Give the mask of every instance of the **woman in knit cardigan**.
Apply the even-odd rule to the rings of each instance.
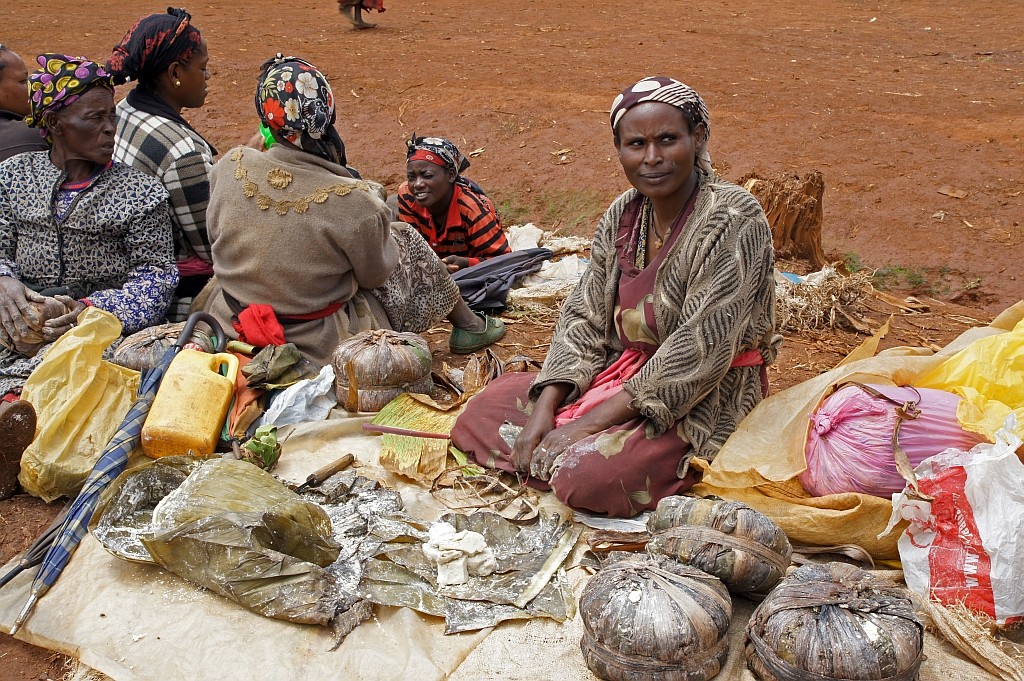
[[[620,163],[632,188],[619,197],[601,219],[593,242],[591,264],[563,308],[541,374],[505,374],[472,399],[452,430],[453,443],[481,464],[524,475],[535,487],[550,488],[569,506],[625,518],[654,507],[661,498],[687,491],[700,477],[690,463],[693,456],[711,460],[739,422],[761,400],[767,389],[765,365],[774,361],[780,339],[774,333],[773,239],[762,209],[750,193],[714,176],[707,148],[710,126],[706,107],[696,92],[676,80],[655,76],[625,89],[612,103],[611,128]]]
[[[229,151],[211,172],[211,196],[207,219],[216,274],[204,307],[243,341],[259,346],[292,342],[311,362],[327,365],[339,342],[358,332],[373,329],[422,332],[446,317],[454,324],[449,345],[453,352],[474,352],[500,339],[505,331],[500,320],[476,314],[467,307],[449,273],[421,236],[405,223],[392,223],[381,185],[353,178],[344,166],[344,147],[335,127],[334,95],[325,77],[307,61],[279,55],[263,65],[256,94],[256,109],[276,143],[266,152],[242,146]]]

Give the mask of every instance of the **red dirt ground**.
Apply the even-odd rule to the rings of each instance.
[[[567,234],[589,235],[604,207],[627,186],[613,152],[607,121],[608,104],[623,87],[646,75],[670,74],[700,91],[712,114],[711,153],[718,171],[730,180],[752,171],[763,176],[820,169],[825,178],[823,245],[830,259],[879,270],[878,285],[927,297],[934,313],[899,317],[886,344],[942,345],[968,326],[965,317],[985,321],[1024,295],[1019,264],[1022,240],[1024,45],[1024,15],[995,0],[964,2],[866,2],[728,1],[697,6],[666,0],[630,4],[573,0],[502,2],[495,0],[389,0],[376,30],[352,31],[331,0],[253,1],[188,6],[210,46],[212,77],[207,105],[185,116],[222,151],[247,140],[255,129],[252,95],[257,66],[278,50],[304,57],[326,71],[339,104],[339,124],[353,166],[394,190],[404,175],[404,140],[412,131],[448,136],[474,157],[470,176],[489,190],[510,223],[529,222]],[[0,40],[27,58],[45,50],[104,57],[136,18],[165,6],[141,2],[94,3],[24,0],[0,8]],[[791,385],[834,365],[860,338],[848,332],[791,336],[772,378],[775,388]],[[40,532],[58,510],[23,495],[0,503],[0,561],[6,561]],[[0,633],[0,680],[61,678],[64,659]],[[520,322],[497,351],[543,356],[546,328]],[[877,327],[890,309],[877,303],[870,324]],[[430,336],[435,347],[443,348],[444,334]]]

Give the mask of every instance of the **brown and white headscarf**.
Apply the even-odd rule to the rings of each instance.
[[[693,130],[702,123],[705,127],[705,139],[703,144],[697,151],[697,166],[706,172],[712,173],[711,160],[708,148],[708,141],[710,137],[710,123],[707,107],[698,93],[683,83],[668,77],[657,76],[644,78],[626,89],[616,97],[612,104],[610,112],[610,123],[613,131],[616,131],[621,119],[629,109],[639,104],[647,102],[660,102],[668,104],[681,110],[689,121]]]

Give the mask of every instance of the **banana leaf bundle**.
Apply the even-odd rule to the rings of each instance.
[[[431,367],[432,361],[429,347],[425,339],[417,334],[387,330],[372,330],[358,333],[340,343],[332,355],[332,364],[335,370],[335,385],[338,402],[351,412],[377,412],[398,395],[408,392],[429,394],[432,388]]]
[[[914,681],[923,659],[924,626],[916,615],[908,591],[887,580],[845,563],[834,563],[808,564],[794,571],[755,609],[747,629],[746,655],[748,666],[761,681],[861,681]]]
[[[611,681],[705,681],[719,673],[728,655],[727,634],[732,614],[732,605],[729,593],[718,578],[661,556],[631,556],[603,566],[582,592],[579,607],[584,626],[581,648],[588,667],[599,677]]]
[[[768,517],[744,504],[712,498],[673,496],[662,499],[648,521],[648,528],[652,536],[647,547],[649,552],[665,555],[720,578],[731,592],[756,598],[763,597],[782,580],[791,561],[792,547],[784,532]]]

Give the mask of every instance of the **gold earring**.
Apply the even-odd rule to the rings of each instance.
[[[176,80],[174,84],[176,88],[177,87],[180,87],[181,83],[180,84],[180,80]]]

